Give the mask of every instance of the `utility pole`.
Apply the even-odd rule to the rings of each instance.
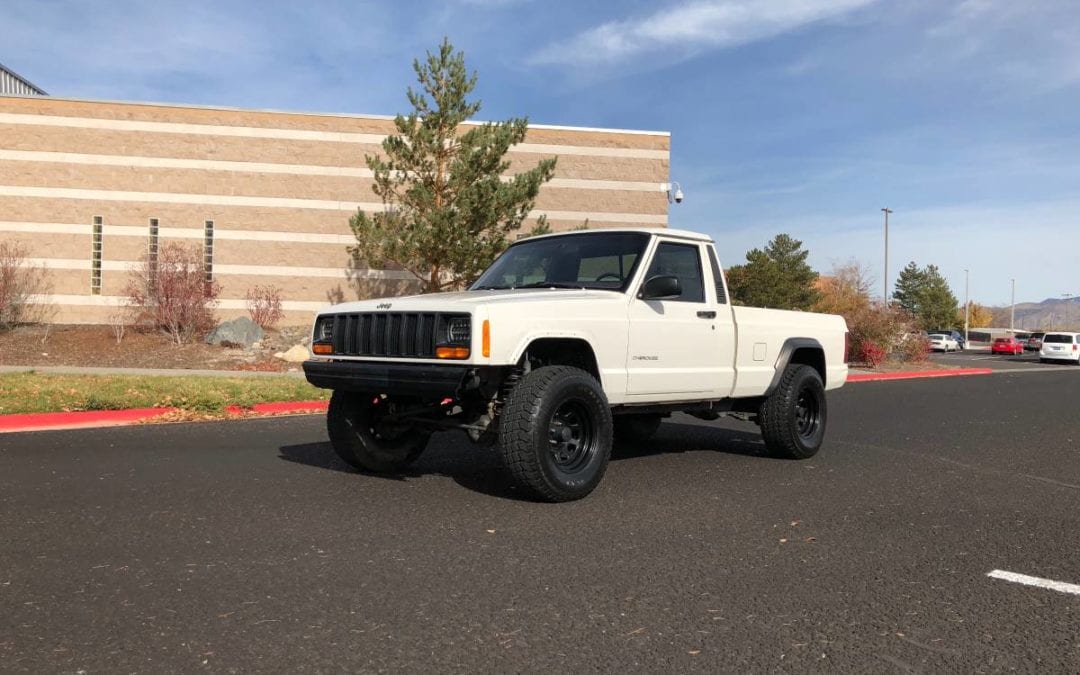
[[[1015,303],[1015,277],[1011,281],[1011,296],[1010,319],[1010,333],[1015,334],[1014,327]]]
[[[965,349],[969,340],[968,332],[969,334],[970,311],[969,288],[969,269],[965,269],[965,307],[964,330]]]
[[[889,236],[889,216],[893,211],[887,207],[880,210],[885,213],[884,230],[884,262],[883,285],[883,299],[886,306],[888,305],[888,290],[889,286],[888,273],[889,262],[888,264]]]
[[[1065,300],[1065,317],[1064,330],[1068,331],[1070,329],[1069,302],[1073,296],[1071,293],[1063,293],[1062,295]]]

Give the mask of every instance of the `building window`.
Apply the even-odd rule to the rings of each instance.
[[[206,220],[204,226],[204,281],[208,288],[213,282],[213,250],[214,220]]]
[[[156,218],[149,218],[149,229],[147,259],[148,281],[151,290],[153,290],[157,273],[158,263],[159,239],[159,220]]]
[[[103,240],[103,217],[99,216],[93,216],[92,241],[91,276],[91,295],[100,295],[102,284],[102,262]]]

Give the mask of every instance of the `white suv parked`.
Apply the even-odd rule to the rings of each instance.
[[[1045,362],[1051,360],[1058,360],[1071,361],[1080,364],[1080,333],[1064,332],[1048,332],[1043,336],[1040,351],[1040,362]]]

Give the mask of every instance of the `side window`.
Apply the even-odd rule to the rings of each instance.
[[[645,277],[647,279],[660,275],[676,276],[680,282],[682,293],[675,301],[704,303],[705,299],[703,278],[699,246],[690,244],[661,243],[658,247]]]

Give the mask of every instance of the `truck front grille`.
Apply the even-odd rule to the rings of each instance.
[[[432,312],[385,312],[381,313],[355,313],[337,314],[333,316],[332,339],[333,354],[348,356],[435,358],[435,349],[440,340],[439,333],[449,315]]]

